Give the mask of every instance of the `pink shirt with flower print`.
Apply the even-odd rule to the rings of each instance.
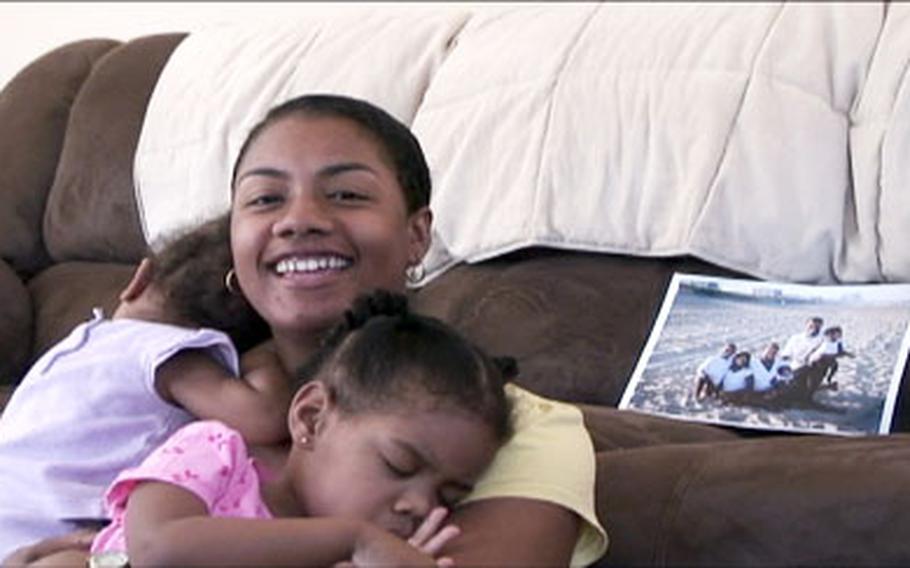
[[[92,552],[126,551],[124,521],[127,502],[132,491],[142,481],[158,481],[173,484],[191,492],[204,502],[212,517],[273,518],[260,495],[260,474],[253,459],[249,457],[246,445],[239,433],[218,421],[197,421],[186,426],[176,432],[137,467],[125,470],[112,482],[105,495],[105,503],[112,522],[100,532],[93,541]]]

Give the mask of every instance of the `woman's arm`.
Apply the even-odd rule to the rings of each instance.
[[[236,378],[204,352],[193,350],[180,352],[161,365],[156,376],[156,387],[162,397],[179,405],[198,418],[219,420],[239,431],[250,444],[275,444],[287,438],[287,416],[291,395],[290,382],[273,352],[262,345],[246,353],[241,360],[241,379]]]
[[[444,553],[454,559],[456,566],[569,566],[580,527],[579,517],[567,509],[544,501],[526,498],[496,497],[468,503],[456,509],[449,520],[461,528],[462,534],[444,549]]]
[[[463,534],[443,550],[455,558],[456,565],[517,566],[567,566],[571,563],[590,564],[602,555],[608,540],[596,517],[594,493],[596,474],[593,445],[578,407],[537,396],[510,383],[507,390],[513,402],[513,435],[499,451],[490,467],[476,484],[471,495],[453,511],[451,521],[461,528]]]

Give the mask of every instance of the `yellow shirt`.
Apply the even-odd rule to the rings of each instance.
[[[510,383],[505,389],[513,402],[513,436],[500,450],[465,502],[494,497],[519,497],[537,499],[552,502],[575,512],[583,521],[571,560],[571,566],[584,566],[592,563],[602,556],[607,547],[608,539],[605,531],[597,519],[595,509],[595,459],[593,445],[584,424],[581,411],[573,405],[543,398]]]

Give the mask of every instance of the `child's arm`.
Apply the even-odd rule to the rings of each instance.
[[[130,566],[157,565],[182,565],[309,566],[328,566],[354,558],[368,559],[371,563],[402,566],[435,566],[437,560],[399,538],[364,521],[335,518],[287,518],[265,519],[211,518],[203,501],[186,489],[163,482],[150,481],[142,483],[132,491],[127,506],[125,524]]]
[[[268,347],[260,346],[246,353],[241,360],[241,380],[233,376],[222,366],[204,352],[193,350],[182,351],[160,366],[156,376],[156,388],[163,399],[176,403],[198,418],[219,420],[239,431],[248,443],[264,445],[278,443],[288,437],[287,416],[291,395],[290,382],[273,351]]]
[[[851,351],[847,350],[842,341],[838,341],[838,356],[845,356],[850,358],[854,358],[855,354]]]

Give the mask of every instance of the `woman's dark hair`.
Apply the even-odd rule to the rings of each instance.
[[[229,335],[239,351],[243,351],[267,339],[271,335],[267,324],[248,303],[242,294],[229,292],[225,284],[226,273],[233,267],[230,245],[230,220],[228,215],[223,215],[170,239],[158,253],[148,253],[153,266],[152,283],[163,295],[168,306],[178,317],[200,327],[208,327],[223,331]]]
[[[430,173],[420,144],[409,128],[381,108],[362,100],[334,94],[310,94],[291,99],[271,109],[261,121],[252,128],[241,148],[234,163],[231,180],[232,189],[235,184],[239,166],[251,145],[267,127],[289,116],[342,118],[352,121],[373,135],[394,168],[399,185],[403,188],[408,213],[412,213],[429,204],[431,188]]]
[[[301,382],[319,379],[327,385],[334,401],[342,411],[351,413],[388,408],[410,401],[428,400],[435,406],[452,406],[477,416],[490,426],[500,441],[505,441],[511,434],[511,405],[504,391],[504,384],[518,375],[516,361],[509,357],[491,357],[452,328],[439,320],[410,312],[406,296],[384,291],[358,297],[342,322],[327,335],[320,350],[297,374]]]

